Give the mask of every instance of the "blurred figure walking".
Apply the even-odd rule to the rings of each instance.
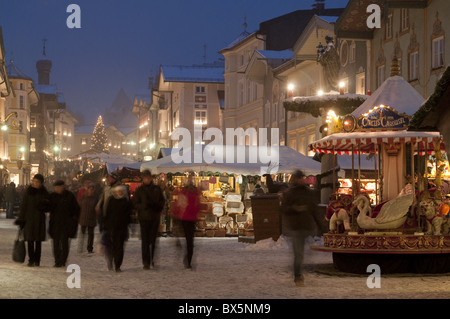
[[[95,189],[95,184],[91,182],[85,186],[86,190],[79,200],[80,205],[81,209],[80,213],[79,224],[81,227],[81,236],[80,236],[78,249],[80,253],[83,252],[86,236],[86,230],[87,232],[87,249],[88,253],[93,253],[94,243],[94,230],[97,224],[97,217],[95,209],[97,203],[99,199]]]
[[[133,199],[134,206],[137,210],[138,218],[140,224],[141,238],[141,245],[143,268],[148,269],[154,268],[154,263],[156,248],[156,241],[160,220],[161,213],[165,204],[165,197],[161,188],[153,183],[153,177],[148,169],[142,172],[142,185],[137,188],[134,194]]]
[[[70,245],[70,238],[76,238],[78,227],[78,222],[80,211],[80,207],[74,194],[66,189],[64,181],[58,180],[53,184],[54,188],[54,192],[50,194],[50,209],[49,234],[53,240],[53,249],[55,261],[55,267],[64,267],[68,258]]]
[[[28,266],[39,266],[41,257],[41,244],[46,238],[46,215],[45,213],[49,211],[49,194],[47,190],[44,186],[44,177],[40,174],[36,174],[31,181],[31,185],[25,191],[21,205],[19,215],[15,222],[15,224],[20,226],[23,230],[24,238],[27,243],[27,247],[29,259]]]
[[[14,208],[17,197],[16,186],[14,182],[12,182],[6,187],[5,191],[4,198],[6,205],[6,218],[10,218],[8,219],[14,218]]]
[[[186,269],[192,269],[192,261],[194,250],[194,241],[195,227],[201,207],[201,191],[195,186],[193,178],[195,173],[189,171],[187,180],[184,187],[180,190],[175,192],[177,199],[172,208],[171,209],[171,214],[181,222],[185,236],[187,249],[187,253],[184,261]]]
[[[288,234],[292,239],[294,258],[294,281],[297,286],[304,286],[304,277],[302,271],[304,252],[305,239],[309,236],[313,234],[316,226],[321,230],[322,224],[317,214],[317,203],[315,194],[312,191],[305,183],[305,176],[302,171],[298,170],[291,175],[289,187],[282,195],[281,214],[287,229]]]
[[[109,200],[104,218],[104,237],[108,270],[113,270],[113,265],[116,272],[121,272],[121,266],[123,261],[124,251],[124,246],[125,242],[128,238],[128,226],[131,220],[131,215],[133,207],[127,193],[126,185],[118,185],[111,188],[112,196]]]

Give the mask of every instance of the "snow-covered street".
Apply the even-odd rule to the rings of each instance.
[[[331,254],[306,249],[305,270],[305,287],[296,287],[293,282],[291,249],[289,241],[283,237],[276,242],[270,239],[253,244],[242,243],[236,238],[195,238],[194,271],[185,270],[182,262],[185,246],[181,238],[182,248],[176,246],[177,238],[159,238],[156,269],[150,270],[142,270],[140,247],[140,240],[133,236],[126,244],[124,261],[121,273],[107,271],[106,263],[103,256],[97,253],[91,254],[77,252],[77,239],[72,240],[68,264],[75,264],[80,266],[80,288],[69,288],[66,281],[73,272],[66,272],[66,268],[55,268],[49,239],[43,243],[41,267],[27,267],[26,263],[20,264],[13,262],[11,257],[12,247],[18,230],[11,219],[5,219],[4,213],[0,213],[0,256],[2,261],[0,267],[0,298],[7,299],[140,299],[342,299],[350,298],[369,299],[405,298],[410,299],[450,299],[450,281],[448,275],[428,275],[424,276],[408,274],[394,275],[381,275],[381,288],[367,288],[367,276],[340,273],[333,270]],[[321,238],[310,239],[309,243],[319,242]],[[100,238],[96,232],[96,241]]]

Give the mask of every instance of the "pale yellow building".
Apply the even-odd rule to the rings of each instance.
[[[10,118],[7,132],[8,136],[8,162],[7,166],[9,171],[9,178],[17,185],[24,185],[29,184],[31,178],[30,173],[31,164],[30,163],[30,128],[36,123],[31,123],[30,111],[32,105],[38,104],[38,95],[35,90],[32,78],[20,71],[13,61],[11,61],[7,68],[8,76],[14,93],[8,96],[6,104],[6,116]]]

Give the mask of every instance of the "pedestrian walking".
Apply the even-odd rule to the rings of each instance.
[[[49,230],[49,234],[53,241],[53,250],[55,262],[54,267],[64,267],[68,258],[70,245],[70,238],[76,238],[78,222],[80,211],[80,207],[73,193],[66,189],[65,183],[61,180],[56,180],[53,185],[55,190],[50,194],[50,209]]]
[[[117,185],[112,188],[112,196],[109,201],[104,218],[104,236],[106,255],[108,270],[113,270],[113,265],[116,272],[121,272],[121,266],[123,261],[125,241],[128,239],[128,226],[131,220],[131,215],[133,207],[131,202],[127,194],[127,188],[123,185]]]
[[[153,183],[153,176],[149,170],[144,170],[141,175],[142,177],[142,185],[137,188],[134,194],[133,199],[134,206],[137,210],[137,216],[140,224],[142,261],[144,269],[150,269],[154,268],[154,264],[156,248],[156,240],[158,232],[158,228],[160,223],[160,216],[165,204],[165,197],[161,188]]]
[[[45,213],[49,211],[49,194],[47,190],[44,186],[44,177],[40,174],[36,174],[31,181],[31,186],[28,187],[24,194],[20,209],[19,215],[15,222],[18,225],[23,228],[24,240],[27,241],[27,247],[29,259],[28,266],[40,266],[42,241],[46,241],[46,215]]]
[[[88,253],[93,253],[94,243],[94,231],[97,224],[97,217],[95,209],[97,203],[99,199],[95,189],[95,184],[92,182],[86,185],[86,190],[80,198],[80,206],[81,208],[80,213],[79,224],[81,227],[81,235],[79,241],[79,252],[82,253],[86,237],[86,230],[87,232],[87,249]]]
[[[192,261],[194,250],[194,240],[195,226],[198,219],[198,215],[201,207],[201,192],[194,184],[193,178],[194,176],[194,172],[189,172],[185,186],[176,193],[177,199],[171,209],[172,214],[181,224],[185,235],[187,251],[184,261],[185,267],[187,269],[192,269]]]
[[[6,203],[6,218],[10,218],[8,219],[14,218],[14,208],[17,198],[16,186],[14,182],[10,182],[10,184],[6,187],[4,197],[4,199]]]
[[[102,192],[96,205],[95,210],[97,215],[97,219],[99,227],[99,230],[102,234],[103,230],[103,225],[109,200],[112,196],[112,191],[111,191],[114,186],[120,184],[120,183],[119,179],[115,176],[110,174],[107,178],[107,183],[103,188]]]
[[[316,226],[321,230],[322,224],[317,212],[317,200],[311,189],[305,183],[305,176],[302,171],[298,170],[291,175],[289,187],[282,195],[281,211],[283,223],[286,227],[287,235],[291,237],[293,246],[294,260],[294,281],[297,286],[302,286],[304,283],[304,277],[302,271],[305,239],[309,236],[313,234]]]

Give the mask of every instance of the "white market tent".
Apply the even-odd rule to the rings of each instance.
[[[167,173],[181,173],[191,170],[198,172],[207,172],[249,175],[262,175],[266,173],[274,174],[281,173],[291,173],[297,169],[303,170],[306,175],[316,175],[321,173],[321,164],[309,157],[305,156],[294,150],[286,146],[275,147],[268,157],[266,152],[261,155],[258,146],[234,146],[226,145],[222,147],[217,146],[209,148],[207,145],[197,149],[194,147],[184,151],[179,149],[175,150],[175,156],[172,155],[153,161],[142,163],[141,167],[141,171],[148,169],[154,174]],[[176,156],[185,154],[189,154],[188,161],[180,163],[176,157]],[[233,154],[231,162],[227,161],[227,157]],[[208,157],[209,154],[213,154],[215,161]],[[216,153],[211,153],[214,149]],[[198,160],[194,160],[196,155]]]

